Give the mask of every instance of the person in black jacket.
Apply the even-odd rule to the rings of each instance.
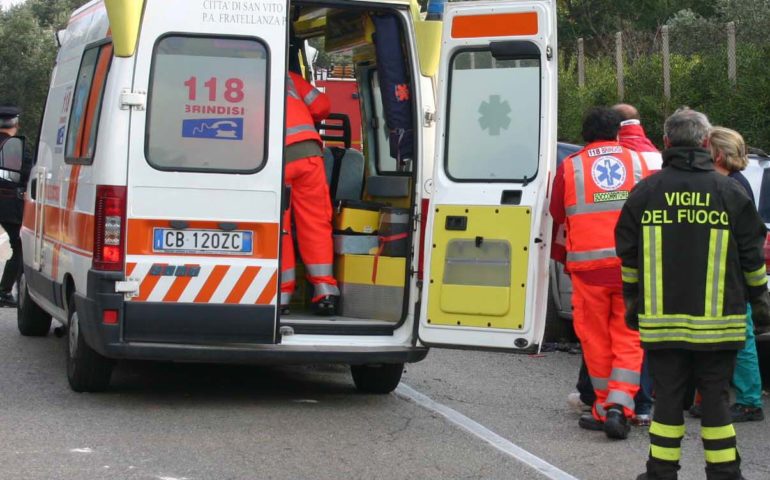
[[[666,120],[662,170],[638,183],[625,203],[616,227],[616,250],[621,260],[627,324],[639,330],[643,347],[647,353],[657,399],[650,431],[651,444],[646,472],[638,480],[676,480],[685,428],[682,407],[691,375],[702,395],[702,424],[701,433],[706,461],[706,477],[710,480],[741,480],[740,461],[728,403],[729,383],[732,378],[737,351],[745,345],[747,301],[751,304],[755,330],[770,331],[770,310],[763,250],[765,225],[740,184],[714,171],[714,163],[707,148],[710,125],[705,114],[682,108]]]
[[[31,161],[25,151],[21,174],[5,170],[0,170],[0,224],[8,236],[12,254],[11,258],[6,262],[0,282],[0,306],[17,306],[12,293],[13,286],[19,275],[22,263],[20,233],[23,214],[23,202],[22,193],[31,169]],[[18,135],[20,108],[13,106],[0,106],[0,146],[10,138]]]

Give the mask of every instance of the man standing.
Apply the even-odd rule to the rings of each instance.
[[[757,330],[770,329],[770,315],[763,250],[765,226],[742,187],[730,178],[717,173],[707,147],[710,124],[705,114],[682,108],[665,122],[663,170],[640,183],[631,194],[623,209],[616,228],[617,252],[622,259],[623,287],[629,326],[639,329],[643,346],[647,352],[656,395],[656,406],[650,430],[651,445],[646,473],[639,476],[639,480],[676,480],[685,428],[682,407],[690,378],[694,375],[697,387],[702,395],[702,436],[706,462],[706,477],[711,480],[741,480],[740,461],[728,403],[728,390],[737,352],[745,343],[747,296],[753,308],[753,317]]]
[[[328,97],[315,88],[298,74],[290,72],[287,81],[286,119],[285,176],[286,185],[291,189],[289,207],[286,211],[283,222],[285,231],[282,240],[281,309],[287,312],[290,299],[295,287],[295,256],[291,230],[291,219],[294,218],[300,252],[309,280],[315,287],[311,305],[317,315],[331,315],[335,313],[339,291],[333,273],[333,251],[331,217],[332,210],[322,154],[322,141],[314,124],[329,116],[330,104]]]
[[[573,323],[581,344],[596,398],[591,414],[582,415],[578,424],[584,429],[603,430],[609,438],[626,439],[629,431],[629,419],[634,417],[634,397],[638,390],[642,356],[638,334],[625,325],[619,258],[615,254],[614,228],[622,206],[633,186],[647,174],[647,168],[637,153],[622,147],[617,141],[620,119],[616,112],[608,108],[593,108],[585,117],[582,134],[587,146],[565,160],[556,172],[550,209],[555,222],[565,224],[567,239],[566,269],[571,275],[573,287]]]
[[[21,175],[5,170],[0,170],[0,224],[8,236],[12,254],[11,258],[6,262],[0,282],[0,306],[11,307],[16,306],[16,301],[13,296],[12,289],[20,273],[22,258],[20,235],[23,213],[23,200],[20,194],[21,189],[25,186],[31,167],[28,157],[24,155]],[[18,135],[20,109],[14,106],[0,106],[0,147],[7,139]]]
[[[617,104],[611,108],[620,115],[622,119],[618,137],[619,142],[623,147],[639,152],[645,160],[650,171],[656,171],[660,169],[662,164],[662,158],[660,153],[656,146],[652,143],[646,135],[645,131],[641,124],[639,111],[633,106],[628,104]]]

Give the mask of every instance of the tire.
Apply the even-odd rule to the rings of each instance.
[[[74,301],[70,299],[68,311],[69,321],[67,329],[67,346],[66,351],[67,375],[70,386],[75,392],[101,392],[108,388],[114,362],[100,354],[87,345],[84,338],[80,333],[79,318],[74,305]]]
[[[367,365],[352,365],[351,370],[352,376],[357,390],[362,393],[379,394],[387,394],[393,391],[397,387],[400,382],[404,367],[402,362],[397,364]]]
[[[571,321],[563,318],[558,313],[552,291],[549,287],[545,330],[543,343],[571,343],[576,341],[576,337],[573,325]]]
[[[35,336],[39,337],[47,335],[50,329],[52,321],[52,317],[38,305],[34,301],[30,296],[25,274],[22,272],[19,277],[18,286],[19,295],[17,309],[17,324],[19,332],[24,336]]]

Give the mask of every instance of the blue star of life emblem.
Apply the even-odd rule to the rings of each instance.
[[[624,164],[618,158],[611,156],[603,156],[594,161],[592,168],[592,177],[595,184],[603,190],[608,191],[613,191],[618,189],[625,183],[626,177],[626,169]]]

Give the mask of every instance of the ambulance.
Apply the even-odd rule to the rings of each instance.
[[[442,20],[426,20],[414,0],[94,0],[73,13],[66,29],[57,34],[60,46],[50,86],[34,165],[26,191],[22,236],[24,259],[19,285],[18,328],[24,336],[47,336],[53,318],[66,330],[67,376],[74,391],[100,391],[108,387],[114,362],[125,359],[185,362],[268,364],[338,363],[350,365],[355,386],[362,392],[388,393],[398,386],[405,364],[425,359],[430,347],[537,353],[545,326],[551,221],[547,212],[549,186],[555,169],[557,93],[556,5],[552,0],[447,3]],[[291,196],[283,187],[284,117],[287,70],[310,71],[303,46],[312,41],[322,52],[352,57],[362,121],[361,147],[350,145],[350,127],[345,114],[333,115],[318,127],[329,146],[323,151],[334,211],[335,274],[342,292],[337,316],[312,316],[306,292],[296,291],[289,314],[281,314],[279,290],[281,259],[282,214]]]

